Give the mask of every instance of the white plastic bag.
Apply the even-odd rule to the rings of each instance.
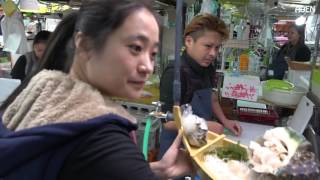
[[[2,29],[4,46],[3,50],[6,51],[16,54],[24,54],[30,51],[28,47],[27,38],[25,34],[24,26],[23,24],[22,15],[18,12],[14,12],[11,17],[7,16],[6,16],[2,19],[1,23],[1,27]]]

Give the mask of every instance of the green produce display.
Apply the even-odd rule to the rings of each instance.
[[[270,79],[272,80],[267,80],[264,84],[264,88],[269,91],[274,90],[272,89],[277,89],[290,91],[294,89],[294,85],[291,83],[287,81],[282,80]]]

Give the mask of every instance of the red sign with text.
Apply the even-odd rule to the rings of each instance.
[[[260,87],[260,81],[258,77],[252,76],[225,76],[223,86],[222,95],[223,97],[237,99],[251,101],[257,101],[259,89]]]

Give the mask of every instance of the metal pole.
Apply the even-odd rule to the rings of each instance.
[[[313,55],[312,60],[312,65],[314,66],[316,63],[317,58],[318,54],[319,47],[320,31],[320,24],[317,24],[317,28],[316,26],[317,29],[315,41],[315,46]],[[319,15],[320,14],[316,15],[319,16]]]
[[[173,96],[173,100],[175,105],[179,105],[180,104],[181,92],[180,71],[180,53],[182,45],[182,28],[183,26],[182,21],[183,13],[182,15],[183,5],[183,0],[176,0],[176,22],[175,41],[175,65],[174,69],[175,75],[174,73],[173,92],[174,92]]]
[[[316,63],[317,59],[319,46],[320,32],[320,23],[317,22],[315,22],[318,23],[316,29],[317,27],[315,42],[315,46],[313,55],[312,60],[312,68],[315,68],[316,67]],[[320,12],[320,0],[318,0],[317,2],[316,9],[315,15],[316,13],[317,15],[317,21],[318,21],[319,16]],[[312,85],[313,73],[311,73],[310,81],[309,86],[309,91],[312,92]],[[312,70],[313,72],[313,69]]]

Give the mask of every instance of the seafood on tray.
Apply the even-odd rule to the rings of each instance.
[[[319,165],[316,160],[314,154],[310,149],[310,145],[303,136],[297,133],[290,128],[286,127],[278,127],[273,129],[266,131],[262,138],[259,139],[255,142],[251,140],[249,147],[251,157],[250,158],[250,163],[253,167],[253,170],[258,173],[264,173],[271,174],[278,177],[294,177],[298,176],[310,179],[312,175],[313,176],[319,175]]]
[[[207,147],[201,155],[202,163],[201,168],[211,177],[208,179],[223,180],[227,179],[238,180],[283,180],[300,179],[317,180],[320,175],[319,167],[319,163],[315,155],[311,150],[311,145],[304,137],[288,127],[278,127],[273,129],[266,131],[264,135],[256,140],[250,142],[248,149],[238,143],[236,143],[226,139],[221,140],[211,146]]]
[[[205,157],[205,161],[204,163],[208,170],[215,172],[217,180],[225,180],[229,179],[236,180],[251,180],[252,173],[250,169],[246,163],[244,162],[239,161],[235,160],[224,161],[224,160],[215,155],[206,155]]]
[[[188,141],[190,145],[196,147],[200,147],[206,144],[207,142],[207,137],[208,127],[206,122],[204,119],[197,116],[193,114],[191,105],[187,104],[185,105],[183,105],[182,110],[183,108],[182,118],[182,122],[181,122],[184,132],[185,136],[186,136]]]
[[[237,144],[230,144],[212,149],[212,150],[205,153],[204,159],[204,163],[208,170],[215,172],[217,180],[218,179],[222,179],[243,180],[250,180],[252,176],[252,172],[250,169],[248,165],[248,156],[247,151],[245,148],[241,147],[239,143]]]
[[[266,131],[263,136],[254,141],[251,141],[248,148],[233,141],[228,139],[223,135],[217,135],[209,131],[205,120],[193,114],[191,105],[182,105],[181,127],[183,128],[184,138],[188,143],[186,146],[191,153],[193,158],[200,168],[206,178],[218,180],[232,179],[233,180],[259,180],[298,179],[316,180],[320,175],[320,166],[318,161],[311,149],[311,144],[300,134],[288,127],[277,127]]]

